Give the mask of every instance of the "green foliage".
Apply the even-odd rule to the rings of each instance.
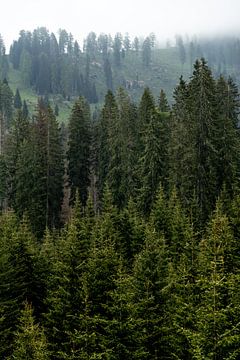
[[[82,97],[74,105],[70,119],[69,126],[69,134],[68,151],[67,155],[68,159],[68,169],[69,177],[71,188],[71,198],[74,199],[77,188],[80,196],[81,203],[85,206],[87,201],[88,195],[88,187],[90,183],[90,116],[88,104],[86,102]]]
[[[160,111],[163,112],[169,112],[170,110],[170,106],[169,106],[167,98],[165,93],[163,89],[161,89],[160,93],[158,106]]]
[[[45,360],[49,359],[47,348],[46,339],[43,332],[38,325],[34,323],[33,311],[30,305],[26,304],[24,309],[21,314],[19,327],[15,334],[14,347],[12,356],[8,359],[27,360]]]
[[[95,108],[94,122],[90,123],[90,107],[82,97],[74,103],[69,125],[60,132],[47,94],[40,98],[37,113],[30,123],[27,111],[16,111],[12,124],[6,122],[5,106],[12,99],[6,81],[0,85],[8,94],[5,105],[0,102],[1,137],[0,180],[1,209],[3,213],[0,217],[0,357],[4,359],[124,359],[202,359],[227,360],[239,358],[239,284],[239,167],[238,92],[232,80],[214,79],[204,59],[195,63],[193,75],[188,83],[181,78],[174,95],[174,103],[170,113],[164,92],[157,107],[151,90],[146,87],[139,105],[134,105],[123,88],[114,95],[109,90],[102,109]],[[127,35],[123,41],[119,33],[112,44],[110,37],[97,38],[92,32],[83,46],[88,55],[85,63],[78,45],[66,31],[60,29],[59,40],[48,34],[44,28],[39,28],[31,38],[30,33],[21,32],[20,37],[45,53],[49,50],[55,62],[47,64],[46,57],[42,57],[41,72],[54,74],[51,84],[37,80],[38,87],[59,86],[57,66],[64,62],[64,88],[72,88],[72,76],[76,93],[78,88],[79,60],[87,72],[82,81],[91,86],[91,72],[98,60],[99,50],[103,61],[115,59],[113,71],[121,72],[126,58],[140,50],[132,46]],[[20,55],[15,43],[11,56],[15,66],[19,67]],[[74,62],[75,68],[68,67],[69,56]],[[149,35],[150,47],[154,45],[154,35]],[[66,149],[66,158],[64,163],[62,149]],[[115,46],[115,55],[108,50]]]

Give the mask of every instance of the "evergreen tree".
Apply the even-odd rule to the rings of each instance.
[[[5,153],[4,155],[6,163],[6,176],[8,200],[8,204],[12,207],[15,205],[16,189],[17,180],[16,175],[17,169],[17,165],[21,150],[22,144],[29,139],[30,130],[30,126],[28,122],[27,118],[24,118],[22,111],[18,110],[17,114],[9,133],[6,139],[5,148]]]
[[[193,139],[195,143],[195,160],[194,177],[195,175],[194,185],[196,193],[197,203],[199,207],[199,219],[200,223],[205,220],[215,205],[216,193],[216,170],[215,166],[217,161],[216,154],[216,108],[215,83],[210,70],[207,65],[205,60],[201,58],[201,62],[197,61],[194,68],[193,76],[189,85],[190,87],[190,114],[193,122],[194,130]]]
[[[89,218],[84,218],[81,205],[79,201],[78,192],[75,203],[71,220],[64,230],[54,249],[56,253],[53,258],[53,262],[50,264],[52,276],[48,276],[47,282],[48,284],[48,291],[46,299],[47,311],[45,315],[45,327],[51,353],[54,358],[61,359],[65,359],[72,355],[74,348],[74,336],[75,332],[82,328],[82,323],[79,319],[84,310],[84,276],[91,247],[91,236],[90,231],[92,231],[93,225],[88,227]],[[50,248],[51,257],[52,252]]]
[[[14,108],[17,109],[21,109],[22,107],[22,102],[20,94],[18,89],[16,89],[16,92],[14,98]]]
[[[171,352],[168,348],[168,328],[166,322],[166,316],[165,311],[166,301],[164,289],[167,284],[167,253],[163,237],[157,237],[155,233],[149,229],[147,235],[145,245],[143,249],[136,259],[134,267],[132,283],[132,297],[131,312],[130,316],[132,320],[132,325],[134,328],[134,343],[132,359],[157,359],[161,357],[165,358],[170,357]]]
[[[27,119],[29,114],[29,113],[26,101],[24,99],[23,104],[23,110],[22,108],[23,117]]]
[[[105,185],[108,179],[110,159],[110,143],[109,137],[110,139],[109,133],[110,129],[115,129],[118,119],[118,110],[115,98],[112,92],[109,90],[105,98],[105,102],[101,113],[99,125],[97,129],[98,133],[97,132],[98,142],[98,160],[97,158],[98,166],[98,178],[99,183],[98,188],[101,196]],[[118,159],[113,159],[119,166]],[[119,179],[115,178],[116,182]]]
[[[32,128],[29,140],[23,143],[17,165],[16,180],[17,178],[16,191],[16,198],[15,209],[19,216],[26,212],[28,215],[33,229],[35,233],[41,236],[47,226],[53,227],[59,226],[60,218],[60,213],[62,201],[63,173],[63,167],[62,150],[58,125],[50,107],[44,108],[39,106],[36,121]]]
[[[144,151],[140,160],[140,183],[141,185],[139,198],[140,206],[145,215],[149,213],[157,191],[159,184],[164,182],[166,175],[166,162],[167,138],[166,127],[165,123],[167,120],[166,116],[157,112],[153,113],[149,122],[145,129],[144,147]]]
[[[77,188],[80,196],[81,203],[85,206],[87,201],[88,195],[88,187],[90,184],[90,143],[91,139],[90,134],[90,116],[89,107],[86,101],[82,97],[77,101],[76,101],[73,107],[70,119],[69,128],[69,132],[68,151],[67,155],[69,163],[68,168],[69,177],[71,189],[71,198],[74,199]]]
[[[113,49],[114,63],[116,67],[120,67],[121,65],[121,55],[122,41],[122,37],[121,33],[117,33],[114,38],[113,47]]]
[[[231,90],[231,86],[221,76],[217,82],[216,93],[218,108],[217,137],[220,141],[216,143],[216,148],[218,156],[217,165],[217,190],[220,192],[224,184],[226,190],[230,196],[233,196],[234,191],[238,186],[237,184],[239,176],[239,160],[240,142],[237,117],[239,110],[239,96],[237,92],[234,95]]]
[[[37,246],[34,238],[29,229],[28,223],[24,220],[18,227],[16,219],[13,215],[6,215],[2,222],[0,232],[1,230],[0,264],[1,268],[0,287],[1,290],[0,295],[1,322],[0,351],[1,357],[4,358],[10,354],[13,346],[13,338],[14,334],[23,304],[26,301],[32,304],[35,310],[35,313],[38,318],[42,310],[43,300],[43,286],[40,273],[38,272],[37,251]]]
[[[151,41],[149,37],[146,37],[144,41],[142,47],[142,61],[144,66],[149,67],[151,60]]]
[[[113,89],[113,84],[112,73],[111,66],[110,62],[108,58],[107,57],[104,61],[104,70],[106,82],[107,89],[112,91]]]
[[[45,360],[49,359],[46,340],[43,331],[39,327],[39,326],[34,323],[33,311],[30,305],[26,304],[25,308],[22,312],[20,319],[20,323],[18,327],[18,331],[15,333],[14,348],[12,355],[9,359],[34,360]]]
[[[160,111],[163,112],[169,112],[170,110],[169,104],[168,103],[166,95],[163,89],[161,89],[160,93],[158,106]]]

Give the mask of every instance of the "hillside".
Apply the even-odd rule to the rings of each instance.
[[[155,44],[153,34],[140,43],[137,37],[132,44],[128,38],[123,38],[121,34],[116,34],[114,40],[102,34],[97,38],[96,34],[90,33],[86,39],[82,51],[76,41],[63,29],[58,39],[44,28],[37,28],[33,33],[21,32],[20,38],[13,43],[8,58],[8,68],[7,77],[11,88],[14,92],[19,89],[22,99],[26,99],[30,112],[33,112],[39,96],[47,96],[52,106],[59,106],[59,121],[64,122],[69,118],[70,110],[74,101],[78,96],[83,95],[91,105],[92,111],[100,108],[108,89],[115,91],[120,87],[126,89],[133,101],[138,102],[144,90],[148,86],[157,100],[161,89],[163,88],[171,104],[173,97],[173,91],[181,75],[186,79],[192,74],[193,65],[197,58],[204,57],[208,62],[215,77],[223,74],[226,78],[230,76],[239,84],[239,40],[224,40],[221,44],[217,41],[194,41],[184,43],[180,36],[176,42],[176,46],[159,48]]]

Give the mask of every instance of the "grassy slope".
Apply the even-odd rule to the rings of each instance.
[[[142,63],[141,54],[137,55],[132,52],[127,53],[120,69],[112,66],[114,90],[115,90],[126,81],[130,82],[138,79],[141,83],[142,87],[128,90],[131,97],[134,101],[138,101],[142,94],[144,87],[149,86],[156,98],[158,97],[161,87],[166,93],[171,103],[173,91],[177,84],[181,75],[187,79],[191,74],[191,68],[188,60],[183,67],[179,60],[178,50],[175,48],[168,48],[166,49],[157,49],[153,51],[151,64],[148,68],[144,67]],[[21,81],[21,73],[11,68],[9,74],[9,83],[14,93],[17,87],[20,91],[21,97],[26,100],[29,107],[30,112],[33,113],[37,103],[37,95],[33,89],[24,87]],[[99,96],[99,104],[92,106],[92,110],[102,105],[107,89],[105,84],[105,80],[101,56],[96,61],[91,64],[90,73],[96,84],[97,92]],[[52,107],[57,103],[59,107],[59,122],[65,122],[68,120],[73,102],[64,100],[61,96],[54,96],[49,99]],[[227,68],[228,72],[231,76],[234,72],[234,69]]]
[[[26,88],[23,84],[21,80],[21,74],[19,71],[15,70],[11,67],[10,69],[8,78],[9,84],[13,92],[15,93],[16,89],[18,88],[20,92],[22,100],[26,100],[30,113],[34,113],[37,104],[38,98],[38,96],[35,91],[31,88]],[[64,101],[61,96],[53,96],[49,98],[51,106],[54,108],[54,105],[57,103],[59,107],[59,114],[58,119],[59,123],[67,121],[70,115],[72,104],[72,102],[68,101]]]

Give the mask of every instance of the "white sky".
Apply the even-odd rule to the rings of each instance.
[[[131,35],[146,35],[153,31],[159,38],[173,38],[176,33],[193,35],[219,33],[234,31],[240,33],[240,0],[117,0],[22,0],[6,0],[1,3],[0,24],[0,31],[8,48],[12,40],[17,38],[21,29],[32,31],[35,27],[44,26],[56,33],[59,28],[65,29],[73,34],[77,40],[81,40],[88,32],[93,31],[98,34],[101,32],[114,34],[119,31],[123,34],[127,32]]]

